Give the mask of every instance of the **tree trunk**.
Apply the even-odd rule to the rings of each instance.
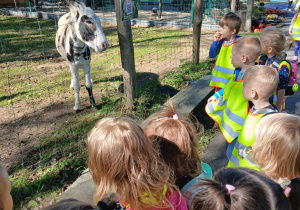
[[[236,2],[237,4],[236,0],[231,0],[231,12],[236,12]]]
[[[203,0],[194,0],[193,15],[193,63],[198,64],[199,64],[200,50],[200,46],[201,30],[202,22],[203,10],[202,8],[203,4]]]
[[[244,30],[247,32],[250,32],[251,30],[252,16],[253,10],[254,0],[247,0],[247,5],[246,20],[245,26]]]
[[[115,0],[115,5],[117,24],[118,37],[119,41],[120,48],[121,60],[123,71],[124,94],[124,95],[126,102],[126,106],[129,108],[133,108],[134,104],[133,103],[134,98],[137,96],[137,87],[136,76],[134,56],[134,50],[132,37],[131,22],[129,21],[122,21],[120,0]]]
[[[159,5],[158,14],[158,18],[161,18],[162,12],[162,0],[159,0]]]

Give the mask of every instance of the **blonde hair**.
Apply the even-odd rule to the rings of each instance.
[[[244,85],[250,84],[251,86],[255,88],[259,96],[260,97],[264,99],[269,99],[274,93],[278,85],[279,79],[279,75],[277,71],[273,68],[269,66],[261,65],[256,65],[246,70],[244,74]]]
[[[150,140],[159,145],[161,155],[165,161],[169,166],[175,172],[176,180],[176,185],[180,188],[184,186],[188,182],[187,178],[191,179],[200,174],[201,167],[198,166],[202,164],[201,163],[200,157],[197,151],[195,139],[195,129],[196,129],[190,121],[186,119],[181,119],[176,113],[171,100],[167,101],[168,106],[162,107],[156,114],[147,124],[144,129],[146,134]]]
[[[235,34],[238,34],[239,31],[241,26],[242,22],[241,18],[239,16],[232,12],[230,12],[228,13],[221,18],[219,24],[222,27],[224,27],[225,24],[232,32],[235,28],[236,32]]]
[[[272,26],[270,26],[263,29],[260,35],[260,40],[263,45],[268,47],[272,47],[276,56],[277,56],[279,60],[284,59],[282,52],[285,49],[286,45],[286,38],[282,31],[282,30]]]
[[[1,210],[5,203],[5,200],[3,198],[4,194],[2,193],[4,193],[4,189],[8,188],[7,183],[8,185],[6,178],[7,180],[8,174],[5,166],[1,161],[0,163],[0,208]]]
[[[250,62],[255,62],[258,58],[261,52],[261,46],[260,42],[258,38],[253,36],[246,36],[240,38],[235,41],[233,46],[235,47],[240,54],[244,54],[247,55]]]
[[[264,117],[259,121],[256,127],[255,136],[255,147],[253,151],[254,159],[258,164],[261,170],[262,171],[267,174],[271,174],[273,179],[284,178],[289,178],[291,179],[300,176],[300,118],[299,116],[283,113],[279,113],[275,114],[271,114]]]
[[[141,127],[132,119],[120,117],[108,117],[98,121],[93,129],[88,133],[88,142],[87,146],[89,157],[88,165],[97,188],[94,197],[95,202],[99,200],[108,192],[115,192],[120,195],[120,199],[134,209],[146,209],[150,206],[163,205],[171,205],[162,194],[163,190],[166,186],[173,189],[174,185],[168,183],[172,174],[165,163],[159,159],[158,149],[151,143],[145,135]],[[146,203],[147,199],[151,200],[155,199],[158,203]]]

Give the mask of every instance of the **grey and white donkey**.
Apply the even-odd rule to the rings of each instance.
[[[108,46],[108,42],[102,28],[100,19],[99,19],[91,8],[85,6],[84,3],[78,0],[70,0],[69,2],[70,12],[61,17],[58,22],[58,28],[56,36],[56,48],[62,57],[69,61],[69,64],[72,76],[70,88],[74,88],[75,94],[75,103],[74,110],[80,110],[80,101],[79,94],[80,88],[78,68],[83,68],[85,77],[85,85],[89,95],[90,102],[93,108],[96,106],[92,91],[91,64],[90,66],[92,52],[89,48],[93,48],[97,52],[104,51]]]

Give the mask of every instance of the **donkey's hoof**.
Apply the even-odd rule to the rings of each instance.
[[[74,90],[74,88],[72,84],[70,86],[70,90]]]
[[[80,110],[80,106],[79,105],[75,105],[73,108],[74,111],[79,111]]]

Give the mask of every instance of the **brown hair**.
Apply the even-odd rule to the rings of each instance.
[[[255,88],[259,96],[260,97],[267,100],[273,95],[278,85],[279,79],[278,71],[277,71],[273,68],[269,66],[261,65],[256,65],[246,70],[244,74],[244,85],[250,84],[251,86]]]
[[[270,26],[263,29],[260,35],[260,40],[262,44],[262,47],[272,47],[276,56],[277,56],[279,60],[284,59],[282,52],[285,49],[286,45],[286,38],[283,33],[281,29],[271,26]]]
[[[170,99],[169,101],[168,99],[167,106],[161,108],[156,114],[156,116],[151,119],[144,128],[145,132],[149,139],[159,145],[160,149],[160,153],[164,160],[175,173],[176,179],[176,185],[181,188],[190,180],[199,174],[201,169],[201,161],[199,155],[197,151],[195,139],[195,129],[190,121],[182,119],[177,115]]]
[[[244,54],[249,57],[248,58],[250,62],[255,62],[258,58],[261,52],[261,46],[260,42],[258,38],[253,36],[246,36],[240,38],[235,41],[233,46],[237,49],[240,54]]]
[[[103,210],[111,210],[115,209],[117,205],[116,201],[118,200],[118,195],[114,193],[109,193],[104,196],[104,197],[98,204],[97,206],[94,206],[84,202],[72,198],[59,201],[58,203],[52,205],[45,208],[44,210]]]
[[[191,198],[191,203],[190,210],[221,210],[225,209],[236,210],[263,210],[267,209],[271,210],[280,209],[288,210],[291,209],[280,185],[257,171],[245,168],[226,168],[228,169],[223,169],[217,172],[212,179],[204,179],[198,182],[193,188],[188,196]],[[230,191],[228,190],[229,186],[228,185],[235,187]]]
[[[291,179],[300,176],[300,118],[299,116],[283,113],[279,113],[275,114],[271,114],[264,117],[259,121],[256,127],[255,136],[255,144],[253,147],[253,155],[254,159],[257,163],[262,171],[267,174],[272,178],[276,180],[279,178],[287,178]]]
[[[132,119],[120,117],[108,117],[98,121],[93,129],[88,133],[88,142],[87,146],[89,157],[88,165],[97,188],[93,199],[97,201],[101,199],[106,192],[115,192],[120,195],[120,199],[132,208],[137,209],[146,209],[150,206],[155,206],[164,204],[168,205],[170,204],[161,193],[165,187],[171,188],[176,187],[167,182],[172,178],[171,172],[163,161],[159,157],[158,151],[145,135],[141,127]],[[147,199],[151,200],[155,199],[158,203],[144,203]]]
[[[239,16],[232,12],[230,12],[228,13],[221,18],[219,24],[222,27],[224,27],[225,24],[232,32],[235,28],[236,31],[236,33],[237,35],[239,31],[241,26],[242,22],[241,18]]]

